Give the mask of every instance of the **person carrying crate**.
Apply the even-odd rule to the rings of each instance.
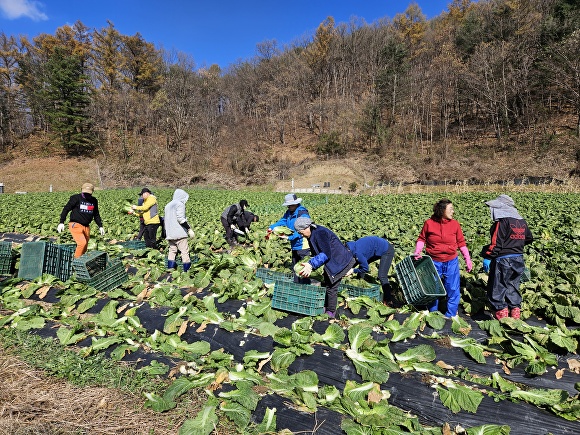
[[[447,307],[444,317],[451,318],[457,316],[460,299],[460,282],[459,263],[457,249],[461,252],[466,264],[467,272],[471,271],[473,266],[461,227],[458,221],[453,219],[454,209],[452,202],[448,199],[444,198],[433,205],[433,215],[425,222],[417,240],[414,255],[415,259],[421,258],[423,247],[431,258],[444,286],[447,293]],[[438,298],[428,306],[429,311],[438,311]]]
[[[84,183],[81,188],[81,193],[77,194],[71,196],[61,212],[60,218],[60,222],[57,227],[57,232],[60,233],[64,230],[64,223],[70,211],[69,229],[76,244],[76,249],[74,255],[75,259],[86,253],[90,236],[90,223],[94,220],[98,227],[102,237],[105,233],[99,211],[97,198],[93,197],[94,185],[90,183]]]
[[[350,270],[355,265],[355,260],[352,254],[342,243],[336,234],[329,229],[319,225],[315,225],[309,217],[299,217],[294,224],[295,230],[308,240],[311,252],[313,256],[306,262],[300,264],[304,267],[299,273],[301,277],[309,278],[313,270],[323,266],[324,268],[324,284],[326,288],[326,295],[325,312],[330,317],[334,319],[337,307],[337,293],[341,280]]]
[[[388,279],[388,275],[395,252],[394,245],[388,242],[387,240],[377,236],[367,236],[354,241],[350,241],[346,243],[346,247],[350,250],[354,257],[358,266],[348,271],[346,277],[352,274],[356,274],[362,279],[369,271],[369,263],[379,260],[378,278],[383,290],[383,297],[386,303],[392,303],[392,290]]]

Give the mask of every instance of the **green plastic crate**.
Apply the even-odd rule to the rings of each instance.
[[[71,276],[73,272],[73,266],[74,254],[76,250],[76,244],[64,244],[60,245],[57,245],[59,249],[58,256],[58,271],[56,276],[62,281],[67,281]]]
[[[91,279],[98,273],[104,271],[109,260],[107,252],[99,251],[91,251],[73,260],[72,267],[77,276],[77,279],[86,281]]]
[[[67,244],[59,245],[48,242],[29,242],[22,245],[19,271],[18,277],[25,279],[34,279],[45,273],[50,274],[58,278],[62,281],[69,279],[72,272],[72,262],[77,244]]]
[[[12,243],[3,241],[4,242],[0,242],[0,275],[10,275],[12,271],[12,267],[13,261],[15,257],[15,251],[12,250]]]
[[[307,284],[299,284],[283,280],[274,280],[274,290],[271,303],[272,308],[302,314],[312,316],[324,313],[326,291],[325,287],[321,287]]]
[[[531,279],[531,272],[529,268],[525,267],[521,277],[520,282],[524,283],[525,282],[529,282]]]
[[[338,291],[347,291],[349,297],[353,297],[366,296],[374,300],[379,301],[381,300],[381,286],[377,284],[374,284],[366,288],[356,286],[340,282],[339,286]]]
[[[132,250],[146,249],[146,245],[145,241],[141,240],[130,240],[126,241],[120,242],[117,244],[120,245],[127,249]]]
[[[37,278],[44,273],[45,257],[48,242],[28,242],[22,244],[20,255],[20,262],[18,274],[19,278],[30,280]]]
[[[432,260],[430,256],[424,256],[416,261],[412,255],[404,258],[401,262],[395,265],[396,274],[403,291],[404,297],[408,304],[417,305],[425,305],[430,303],[441,297],[445,296],[446,292]]]
[[[277,280],[286,281],[293,281],[294,277],[293,273],[281,272],[277,271],[266,268],[258,268],[256,271],[256,277],[260,278],[263,282],[268,284],[273,283]]]
[[[97,273],[91,278],[87,280],[78,279],[97,290],[105,292],[113,289],[119,286],[128,280],[128,275],[122,262],[120,259],[113,259],[108,261],[105,269]]]

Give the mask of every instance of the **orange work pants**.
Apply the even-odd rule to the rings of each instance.
[[[77,258],[81,256],[86,253],[90,236],[90,227],[81,225],[81,224],[74,222],[69,222],[69,229],[74,239],[77,246],[74,254],[74,258]]]

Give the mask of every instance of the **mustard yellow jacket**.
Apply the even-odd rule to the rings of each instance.
[[[143,217],[145,225],[152,224],[160,224],[160,218],[158,212],[158,206],[156,197],[154,195],[150,194],[141,206],[137,206],[135,209],[136,212]]]

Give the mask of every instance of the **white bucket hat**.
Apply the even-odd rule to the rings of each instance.
[[[285,195],[285,200],[283,204],[281,205],[286,206],[299,204],[302,202],[302,198],[298,198],[295,194],[290,193],[290,194]]]

